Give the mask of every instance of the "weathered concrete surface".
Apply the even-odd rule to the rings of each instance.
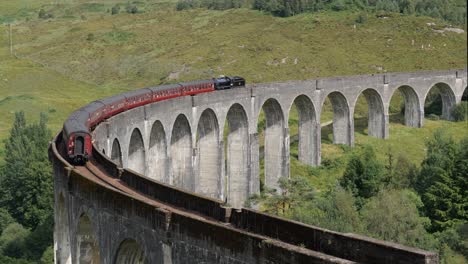
[[[333,105],[333,143],[354,145],[354,108],[359,96],[363,95],[368,103],[368,135],[380,138],[389,138],[389,107],[392,96],[399,90],[405,98],[405,122],[408,127],[423,127],[425,98],[431,89],[438,89],[443,99],[443,118],[450,119],[451,108],[460,101],[467,84],[467,70],[450,70],[433,72],[397,73],[329,78],[324,79],[251,85],[247,87],[214,92],[169,100],[134,109],[115,116],[97,127],[94,132],[95,144],[116,162],[120,162],[123,168],[130,168],[157,180],[226,201],[232,206],[240,208],[249,196],[260,191],[259,145],[264,145],[265,183],[267,187],[278,189],[278,178],[289,177],[290,137],[287,119],[294,103],[299,113],[299,160],[309,165],[319,165],[321,158],[321,141],[320,118],[323,104],[328,97]],[[258,117],[262,109],[266,115],[264,142],[259,142]],[[224,127],[228,122],[228,137],[224,143]],[[140,131],[142,140],[138,137],[135,131]]]

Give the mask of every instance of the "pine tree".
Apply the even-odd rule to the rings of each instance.
[[[51,168],[48,158],[47,153],[48,142],[51,138],[51,134],[47,127],[47,119],[45,115],[41,114],[40,122],[35,124],[27,125],[25,120],[24,113],[20,112],[15,114],[15,120],[10,134],[10,138],[6,141],[5,148],[5,164],[0,173],[0,207],[7,209],[10,214],[21,224],[29,228],[34,228],[41,223],[51,215],[53,210],[53,204]]]
[[[453,226],[458,221],[464,221],[468,220],[467,209],[468,211],[467,184],[467,174],[468,163],[467,159],[468,155],[468,139],[463,140],[458,146],[454,140],[446,135],[440,129],[434,133],[434,137],[426,143],[427,149],[427,154],[426,158],[423,162],[420,174],[416,183],[415,189],[420,193],[424,206],[426,215],[431,219],[432,223],[431,227],[432,231],[442,231]]]

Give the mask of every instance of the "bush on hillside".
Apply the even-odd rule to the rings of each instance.
[[[456,105],[452,110],[452,115],[455,121],[463,121],[468,120],[468,102],[466,101],[464,101],[459,104]]]

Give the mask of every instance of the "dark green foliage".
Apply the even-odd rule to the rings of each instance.
[[[361,151],[357,151],[352,154],[342,178],[340,181],[340,185],[347,190],[348,190],[356,197],[358,206],[362,205],[364,201],[363,200],[371,197],[378,193],[382,185],[384,178],[384,169],[382,164],[378,161],[372,148],[366,145]]]
[[[27,124],[23,112],[15,113],[15,119],[10,133],[10,137],[5,143],[5,164],[0,170],[0,233],[0,263],[30,263],[30,259],[35,263],[42,258],[47,247],[52,244],[53,222],[53,193],[51,169],[47,154],[48,142],[51,138],[51,134],[46,125],[47,119],[45,115],[41,114],[39,123]]]
[[[138,13],[138,9],[137,6],[132,4],[128,4],[126,7],[126,12],[130,14],[134,14]]]
[[[250,199],[249,203],[256,203],[261,202],[267,212],[274,214],[280,215],[284,215],[288,211],[296,207],[306,201],[313,199],[315,193],[313,188],[307,181],[304,177],[297,176],[290,179],[284,178],[280,178],[279,183],[280,187],[282,191],[278,192],[275,190],[266,190],[259,196],[255,196]]]
[[[6,227],[11,224],[14,223],[14,220],[8,212],[8,211],[3,208],[0,208],[0,235]]]
[[[384,181],[388,188],[393,189],[404,189],[409,188],[413,186],[418,176],[419,172],[417,166],[409,161],[405,156],[401,155],[395,160],[391,150],[387,154],[387,163],[385,167],[386,172]]]
[[[452,109],[452,113],[451,113],[455,121],[464,121],[468,120],[468,103],[467,101],[463,101],[459,104],[458,104]]]
[[[41,19],[46,19],[53,18],[53,15],[52,14],[47,12],[43,9],[40,9],[39,14],[38,12],[38,17]]]
[[[180,11],[181,10],[197,8],[205,8],[215,10],[224,10],[228,9],[239,8],[244,4],[244,0],[179,0],[176,5],[176,9]]]
[[[430,222],[429,218],[421,217],[418,210],[423,205],[418,195],[412,191],[406,190],[382,190],[379,194],[372,198],[365,204],[361,210],[362,220],[369,235],[378,238],[388,241],[399,243],[410,246],[433,250],[436,246],[436,240],[424,229],[429,226]]]
[[[2,255],[14,258],[21,258],[26,250],[24,241],[28,237],[30,230],[26,229],[21,225],[17,223],[12,223],[4,229],[0,237],[0,251]]]
[[[426,116],[435,116],[433,115],[440,116],[442,113],[442,98],[438,89],[431,89],[427,96],[425,101],[424,112]]]
[[[120,6],[118,5],[114,5],[111,9],[111,15],[114,15],[119,14],[120,10]]]
[[[463,140],[458,144],[440,130],[434,133],[434,137],[426,143],[427,149],[427,155],[422,164],[421,170],[416,183],[415,188],[419,193],[425,206],[425,212],[432,222],[431,230],[436,231],[441,231],[451,227],[458,221],[468,221],[467,211],[468,207],[468,180],[467,176],[468,166],[468,139]]]
[[[268,12],[274,15],[286,17],[305,12],[316,12],[322,10],[331,10],[335,11],[352,10],[361,10],[367,12],[399,13],[409,15],[414,14],[444,19],[458,24],[462,24],[466,23],[466,4],[464,1],[448,0],[379,0],[375,1],[357,0],[254,0],[253,7],[255,9]],[[363,23],[360,19],[356,23]]]
[[[16,113],[16,115],[10,137],[5,144],[5,164],[0,173],[0,207],[7,209],[10,214],[21,224],[29,228],[34,228],[52,214],[53,208],[53,204],[51,168],[48,159],[47,152],[48,142],[51,138],[51,134],[46,125],[47,119],[45,115],[41,115],[39,123],[27,125],[23,112]]]
[[[306,223],[341,232],[363,232],[363,227],[356,207],[355,206],[355,199],[351,193],[338,186],[334,191],[329,192],[323,196],[319,196],[313,200],[309,200],[292,210],[292,219]]]

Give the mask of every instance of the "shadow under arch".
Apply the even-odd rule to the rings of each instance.
[[[367,89],[363,90],[356,100],[354,110],[354,118],[359,110],[358,105],[359,99],[363,97],[360,96],[364,96],[367,106],[366,117],[364,116],[360,119],[355,119],[354,125],[355,132],[358,126],[363,125],[360,121],[365,121],[367,118],[367,135],[378,138],[386,138],[386,124],[384,108],[383,101],[381,96],[376,90],[372,88]]]
[[[114,264],[149,264],[142,248],[135,240],[131,239],[125,239],[119,246],[119,247],[116,254]]]
[[[397,88],[393,93],[390,99],[390,103],[395,96],[396,93],[400,93],[403,97],[403,101],[404,105],[402,110],[404,117],[404,121],[403,123],[407,126],[412,127],[416,127],[418,128],[422,126],[422,119],[420,103],[418,95],[412,87],[407,85],[402,85]],[[391,121],[394,119],[392,118],[389,120]]]
[[[333,112],[333,119],[331,124],[333,131],[333,144],[342,144],[351,145],[352,141],[351,137],[352,137],[351,127],[350,112],[348,103],[346,97],[342,93],[334,91],[327,95],[331,103]],[[323,132],[322,132],[322,138],[328,134]],[[325,99],[322,104],[322,110],[325,103]],[[325,126],[322,131],[327,128]]]
[[[85,264],[100,264],[100,252],[99,245],[96,238],[96,234],[89,217],[85,214],[82,214],[79,219],[77,230],[77,235],[76,237],[77,241],[75,259],[76,257],[76,263]]]
[[[319,154],[318,156],[320,142],[318,139],[316,111],[314,104],[308,96],[304,95],[299,95],[294,100],[289,111],[288,117],[288,122],[290,122],[290,132],[293,125],[292,120],[292,112],[296,109],[298,117],[297,127],[298,155],[298,160],[303,163],[310,165],[318,165],[319,161]],[[294,143],[295,139],[291,134],[290,144]]]
[[[431,114],[433,110],[437,114],[439,114],[442,119],[447,120],[453,120],[451,112],[453,108],[456,104],[456,98],[454,93],[452,89],[448,84],[439,82],[433,85],[427,92],[424,97],[424,105],[425,115]],[[433,102],[432,108],[437,108],[435,109],[431,109],[431,105],[427,105],[427,100]]]
[[[145,152],[142,134],[138,128],[134,128],[132,132],[128,149],[128,168],[132,170],[141,174],[145,174]]]
[[[111,155],[110,159],[121,167],[123,166],[122,161],[122,156],[120,144],[118,139],[116,138],[115,138],[112,144]]]
[[[167,149],[166,134],[163,125],[158,119],[153,125],[150,134],[150,138],[148,152],[148,171],[147,176],[151,178],[159,181],[168,182],[167,171]]]
[[[249,141],[248,120],[246,112],[242,105],[238,104],[233,104],[229,109],[226,117],[227,135],[225,144],[226,162],[226,196],[228,204],[236,208],[242,207],[249,194],[248,156],[249,150]]]
[[[193,191],[194,182],[192,178],[192,145],[191,130],[190,125],[187,118],[181,113],[176,119],[172,128],[171,141],[170,150],[171,148],[171,170],[172,176],[170,180],[170,183],[177,187],[180,187],[190,191]]]

